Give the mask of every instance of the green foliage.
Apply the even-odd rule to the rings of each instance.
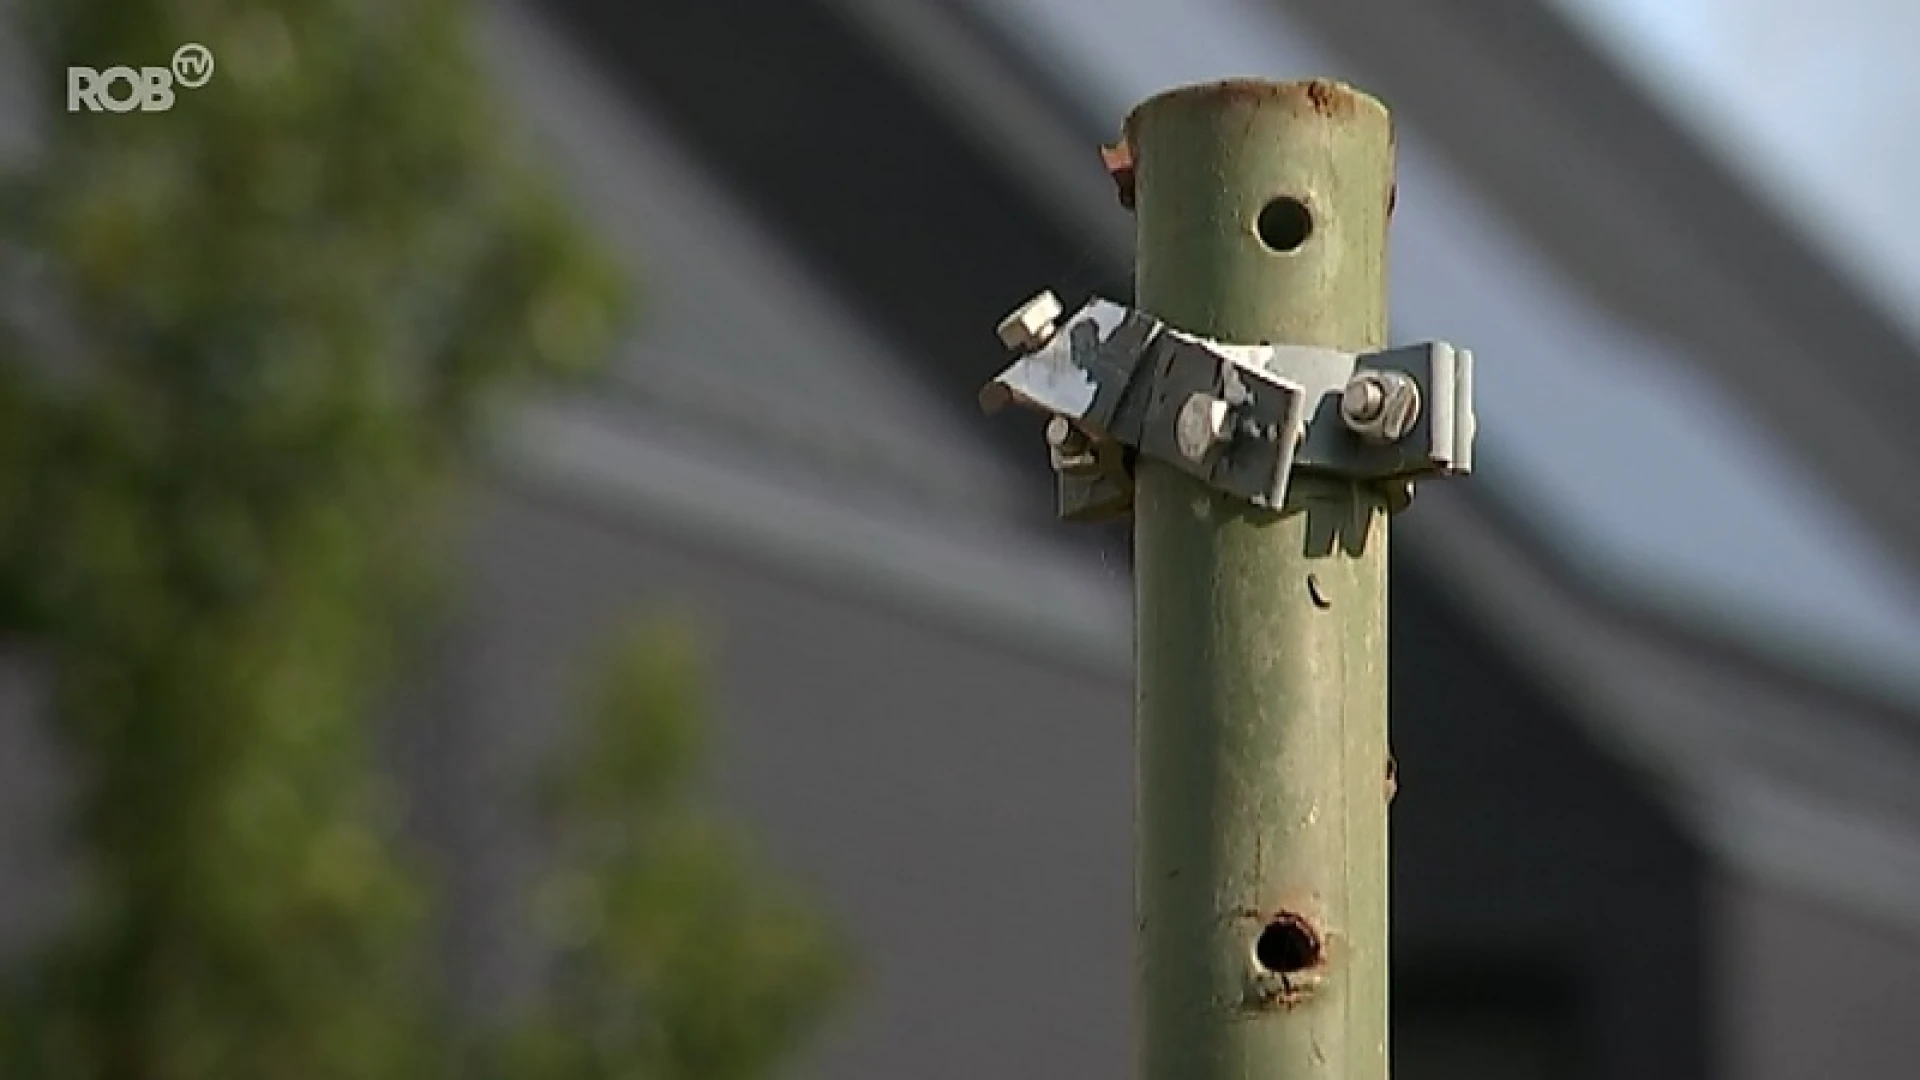
[[[368,709],[434,569],[436,530],[492,405],[543,381],[589,370],[622,317],[620,279],[512,149],[467,40],[471,15],[458,0],[25,0],[44,146],[6,181],[0,224],[10,296],[0,368],[0,637],[33,653],[51,676],[55,731],[80,781],[73,821],[85,899],[57,943],[14,981],[0,1017],[0,1076],[30,1080],[409,1080],[453,1073],[453,1046],[424,939],[427,900],[392,839],[392,799],[370,765]],[[553,805],[561,836],[577,825],[599,838],[571,851],[569,888],[601,905],[598,930],[573,937],[561,995],[499,1059],[512,1077],[758,1075],[807,1023],[835,965],[815,923],[752,877],[744,856],[681,801],[697,723],[678,664],[627,657],[573,794]],[[161,64],[187,39],[212,48],[217,73],[166,113],[67,114],[63,97],[66,65]]]
[[[613,654],[609,677],[590,708],[586,744],[552,780],[545,803],[560,838],[557,870],[541,889],[539,925],[560,959],[552,996],[545,1009],[504,1055],[513,1076],[584,1080],[638,1075],[666,1080],[741,1080],[765,1075],[813,1029],[843,978],[838,943],[798,895],[755,872],[741,836],[691,808],[684,786],[701,759],[697,669],[689,643],[661,627],[639,633]]]

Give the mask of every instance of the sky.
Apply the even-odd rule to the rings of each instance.
[[[1914,193],[1920,189],[1920,72],[1913,57],[1920,40],[1920,4],[1910,0],[1549,0],[1609,47],[1625,69],[1665,100],[1703,139],[1730,157],[1815,244],[1827,250],[1896,319],[1920,333],[1920,215]]]

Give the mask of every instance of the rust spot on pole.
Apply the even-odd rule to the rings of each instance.
[[[1305,92],[1315,111],[1326,117],[1334,117],[1352,109],[1352,96],[1337,84],[1323,80],[1312,80],[1306,83]]]
[[[1119,204],[1130,212],[1135,206],[1135,166],[1132,147],[1124,137],[1113,146],[1102,146],[1101,151],[1102,161],[1115,186]]]
[[[1137,118],[1150,107],[1172,102],[1240,106],[1255,106],[1278,102],[1287,102],[1324,118],[1343,119],[1363,109],[1373,109],[1385,116],[1387,110],[1376,98],[1342,82],[1326,79],[1285,82],[1240,78],[1190,85],[1166,91],[1144,102],[1129,114],[1123,126],[1123,144],[1131,144]]]
[[[1293,1007],[1306,999],[1323,982],[1327,957],[1326,937],[1310,919],[1298,913],[1284,910],[1265,918],[1252,944],[1250,978],[1246,1005],[1257,1010]]]

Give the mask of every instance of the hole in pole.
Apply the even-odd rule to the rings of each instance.
[[[1254,958],[1263,970],[1276,974],[1292,974],[1317,966],[1322,960],[1321,938],[1304,918],[1290,913],[1283,913],[1264,926],[1255,943]]]
[[[1256,221],[1256,231],[1262,243],[1275,252],[1284,253],[1296,250],[1303,245],[1312,233],[1313,225],[1312,214],[1303,201],[1292,196],[1279,196],[1268,202],[1261,210]]]

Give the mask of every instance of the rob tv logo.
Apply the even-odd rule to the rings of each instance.
[[[168,67],[142,67],[114,66],[103,70],[90,67],[72,66],[67,69],[67,110],[71,113],[83,111],[121,113],[134,111],[161,112],[172,108],[176,99],[174,88],[196,89],[205,85],[212,77],[215,63],[211,51],[199,43],[186,43],[176,50]]]

